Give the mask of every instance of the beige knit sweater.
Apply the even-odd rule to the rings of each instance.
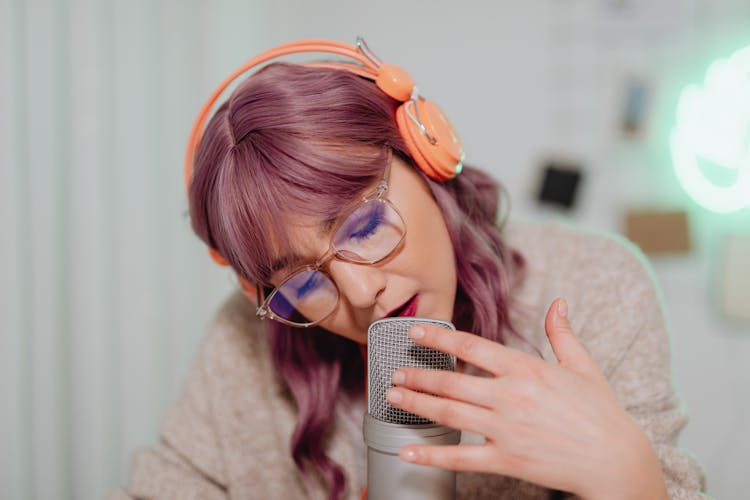
[[[515,300],[512,319],[520,332],[540,347],[546,359],[555,360],[542,326],[547,307],[556,296],[567,298],[573,329],[605,374],[624,408],[647,433],[660,459],[672,499],[704,498],[704,475],[695,461],[675,444],[687,420],[670,382],[669,341],[661,308],[661,302],[644,259],[633,247],[617,238],[586,232],[558,222],[511,224],[506,232],[506,241],[523,254],[527,262],[528,277],[512,292]],[[112,493],[110,499],[274,499],[327,498],[320,483],[304,483],[289,454],[289,442],[295,423],[293,404],[271,365],[266,340],[252,305],[238,293],[231,296],[220,311],[191,368],[182,394],[169,409],[162,423],[160,444],[135,453],[129,485]],[[358,499],[366,480],[365,448],[360,430],[365,401],[343,401],[336,410],[336,422],[328,454],[347,471],[347,499]],[[501,476],[475,473],[457,473],[458,499],[550,499],[551,492],[536,485]],[[510,345],[528,351],[524,345],[513,341]]]

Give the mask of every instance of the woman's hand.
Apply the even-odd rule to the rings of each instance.
[[[558,363],[552,363],[466,332],[451,332],[439,327],[423,325],[412,328],[409,336],[417,343],[450,354],[489,373],[492,377],[482,377],[453,372],[403,368],[393,373],[394,388],[389,391],[388,400],[392,405],[450,427],[480,434],[486,438],[484,445],[428,446],[405,446],[400,457],[411,462],[455,470],[489,472],[514,477],[591,499],[618,498],[668,498],[658,461],[644,433],[620,406],[606,380],[594,361],[572,333],[567,317],[567,305],[563,299],[556,299],[546,315],[545,329]]]

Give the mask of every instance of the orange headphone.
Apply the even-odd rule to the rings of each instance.
[[[310,52],[329,53],[347,57],[359,63],[326,62],[310,63],[306,65],[345,70],[371,80],[387,95],[401,103],[396,112],[397,125],[415,163],[429,177],[438,181],[450,180],[461,172],[464,156],[462,144],[451,124],[438,105],[421,97],[412,78],[404,69],[381,61],[371,52],[362,38],[358,37],[356,46],[337,41],[317,39],[303,40],[286,43],[265,51],[244,63],[218,86],[203,105],[191,129],[186,151],[184,173],[186,189],[190,187],[194,158],[208,117],[215,103],[230,84],[250,69],[273,59],[292,54]],[[256,289],[240,276],[240,282],[251,301],[255,302]],[[223,266],[230,265],[215,249],[210,247],[209,251],[214,261]]]

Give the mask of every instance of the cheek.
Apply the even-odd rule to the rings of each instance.
[[[319,325],[322,328],[329,332],[355,341],[361,343],[366,343],[367,339],[367,327],[362,327],[358,326],[354,318],[350,317],[347,312],[338,309],[333,315]]]
[[[429,210],[417,211],[417,214],[407,232],[407,250],[409,265],[414,269],[418,269],[422,272],[431,274],[435,281],[441,281],[444,287],[456,282],[456,273],[454,251],[450,237],[441,212],[434,201]]]

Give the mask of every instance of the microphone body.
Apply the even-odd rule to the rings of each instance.
[[[455,370],[455,357],[414,343],[407,335],[409,328],[416,324],[432,324],[455,330],[449,322],[426,318],[396,317],[377,321],[371,324],[368,330],[368,410],[364,417],[363,428],[364,439],[367,446],[368,500],[455,500],[456,484],[455,471],[408,463],[399,458],[400,447],[409,444],[447,445],[457,444],[460,440],[460,432],[389,405],[384,395],[391,386],[391,374],[399,367],[416,367],[426,369]]]

